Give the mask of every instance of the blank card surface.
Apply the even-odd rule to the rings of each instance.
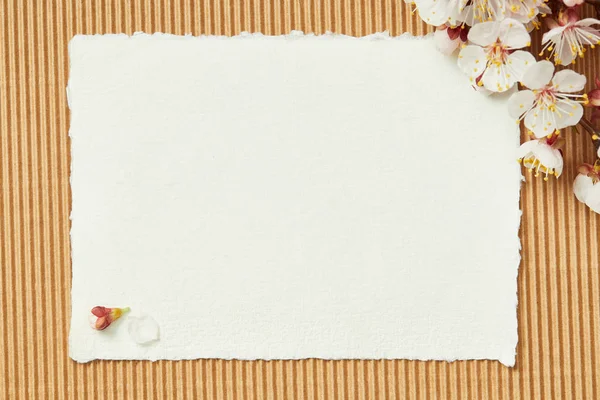
[[[453,61],[438,53],[431,38],[373,36],[359,39],[335,35],[268,37],[252,35],[231,38],[140,35],[76,36],[70,43],[69,105],[71,109],[72,267],[73,271],[70,357],[81,362],[97,359],[183,359],[206,358],[245,359],[493,359],[513,366],[517,341],[516,282],[519,260],[519,167],[515,160],[519,132],[506,110],[505,99],[485,97],[471,87]],[[128,333],[128,316],[150,315],[160,326],[160,341],[142,346],[132,341]],[[91,307],[130,307],[132,311],[103,331],[91,330],[88,320]]]

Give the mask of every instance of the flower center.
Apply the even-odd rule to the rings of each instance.
[[[546,87],[536,93],[536,102],[538,106],[543,106],[547,107],[551,111],[555,111],[551,108],[555,107],[556,101],[556,91],[552,85],[547,85]]]
[[[509,54],[509,51],[505,45],[501,43],[498,39],[496,42],[486,47],[487,52],[486,56],[488,61],[493,64],[497,66],[504,64]]]

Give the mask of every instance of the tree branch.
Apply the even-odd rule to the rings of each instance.
[[[595,128],[590,121],[589,121],[584,117],[582,117],[579,123],[583,126],[588,133],[593,136],[594,135],[600,136],[600,130],[599,128]]]
[[[591,136],[596,152],[597,152],[600,147],[600,128],[596,128],[591,122],[584,117],[582,117],[579,123]]]

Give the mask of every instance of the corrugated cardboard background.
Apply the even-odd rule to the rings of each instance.
[[[70,360],[67,354],[71,272],[69,248],[69,115],[65,92],[68,75],[67,41],[75,34],[153,32],[232,35],[244,31],[283,34],[293,29],[319,33],[332,31],[356,36],[386,30],[395,35],[408,31],[418,35],[430,32],[401,0],[362,1],[340,0],[206,0],[202,1],[128,0],[50,0],[44,1],[0,0],[0,283],[0,399],[125,398],[215,398],[238,399],[315,398],[510,399],[600,399],[600,272],[600,218],[575,201],[571,188],[577,162],[593,160],[593,148],[587,134],[567,131],[567,157],[564,177],[548,183],[531,179],[523,186],[522,199],[523,216],[522,229],[523,258],[519,278],[519,339],[517,367],[509,370],[496,362],[332,361],[321,360],[258,362],[207,360],[176,362],[96,362],[80,365]],[[576,67],[592,76],[600,73],[600,52],[592,49]],[[493,181],[493,166],[475,164],[473,168],[488,168]],[[483,132],[481,140],[494,140]]]

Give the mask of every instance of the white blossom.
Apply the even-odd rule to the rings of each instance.
[[[512,95],[508,102],[509,113],[512,117],[517,118],[517,122],[524,120],[525,127],[538,138],[558,133],[557,131],[566,127],[576,125],[583,116],[583,108],[581,104],[587,104],[587,94],[574,94],[583,90],[586,82],[586,77],[571,70],[562,70],[554,75],[554,65],[548,61],[540,61],[530,67],[522,77],[521,83],[530,90],[522,90]]]
[[[471,83],[479,85],[493,92],[502,92],[511,88],[520,80],[528,66],[532,65],[535,61],[534,57],[527,51],[517,50],[530,45],[530,36],[523,24],[513,19],[506,19],[502,21],[485,22],[477,24],[470,29],[468,36],[469,41],[473,44],[463,47],[459,54],[458,64],[461,70],[468,76]]]
[[[580,20],[575,10],[571,9],[567,9],[559,14],[556,20],[552,19],[546,19],[550,30],[543,35],[542,42],[544,46],[540,56],[546,51],[550,52],[548,58],[553,57],[555,64],[568,65],[575,62],[577,56],[583,57],[586,50],[584,46],[589,46],[592,48],[600,44],[600,31],[593,25],[600,25],[600,20],[589,18]]]
[[[594,165],[585,164],[579,167],[579,173],[574,182],[573,189],[575,195],[578,200],[586,205],[596,213],[600,213],[600,160]]]
[[[555,175],[557,179],[562,174],[563,166],[563,159],[562,154],[559,148],[562,141],[557,135],[550,138],[536,139],[528,141],[522,144],[518,150],[518,161],[523,163],[524,167],[528,169],[530,172],[534,172],[536,177],[542,174],[547,182],[549,176]]]

